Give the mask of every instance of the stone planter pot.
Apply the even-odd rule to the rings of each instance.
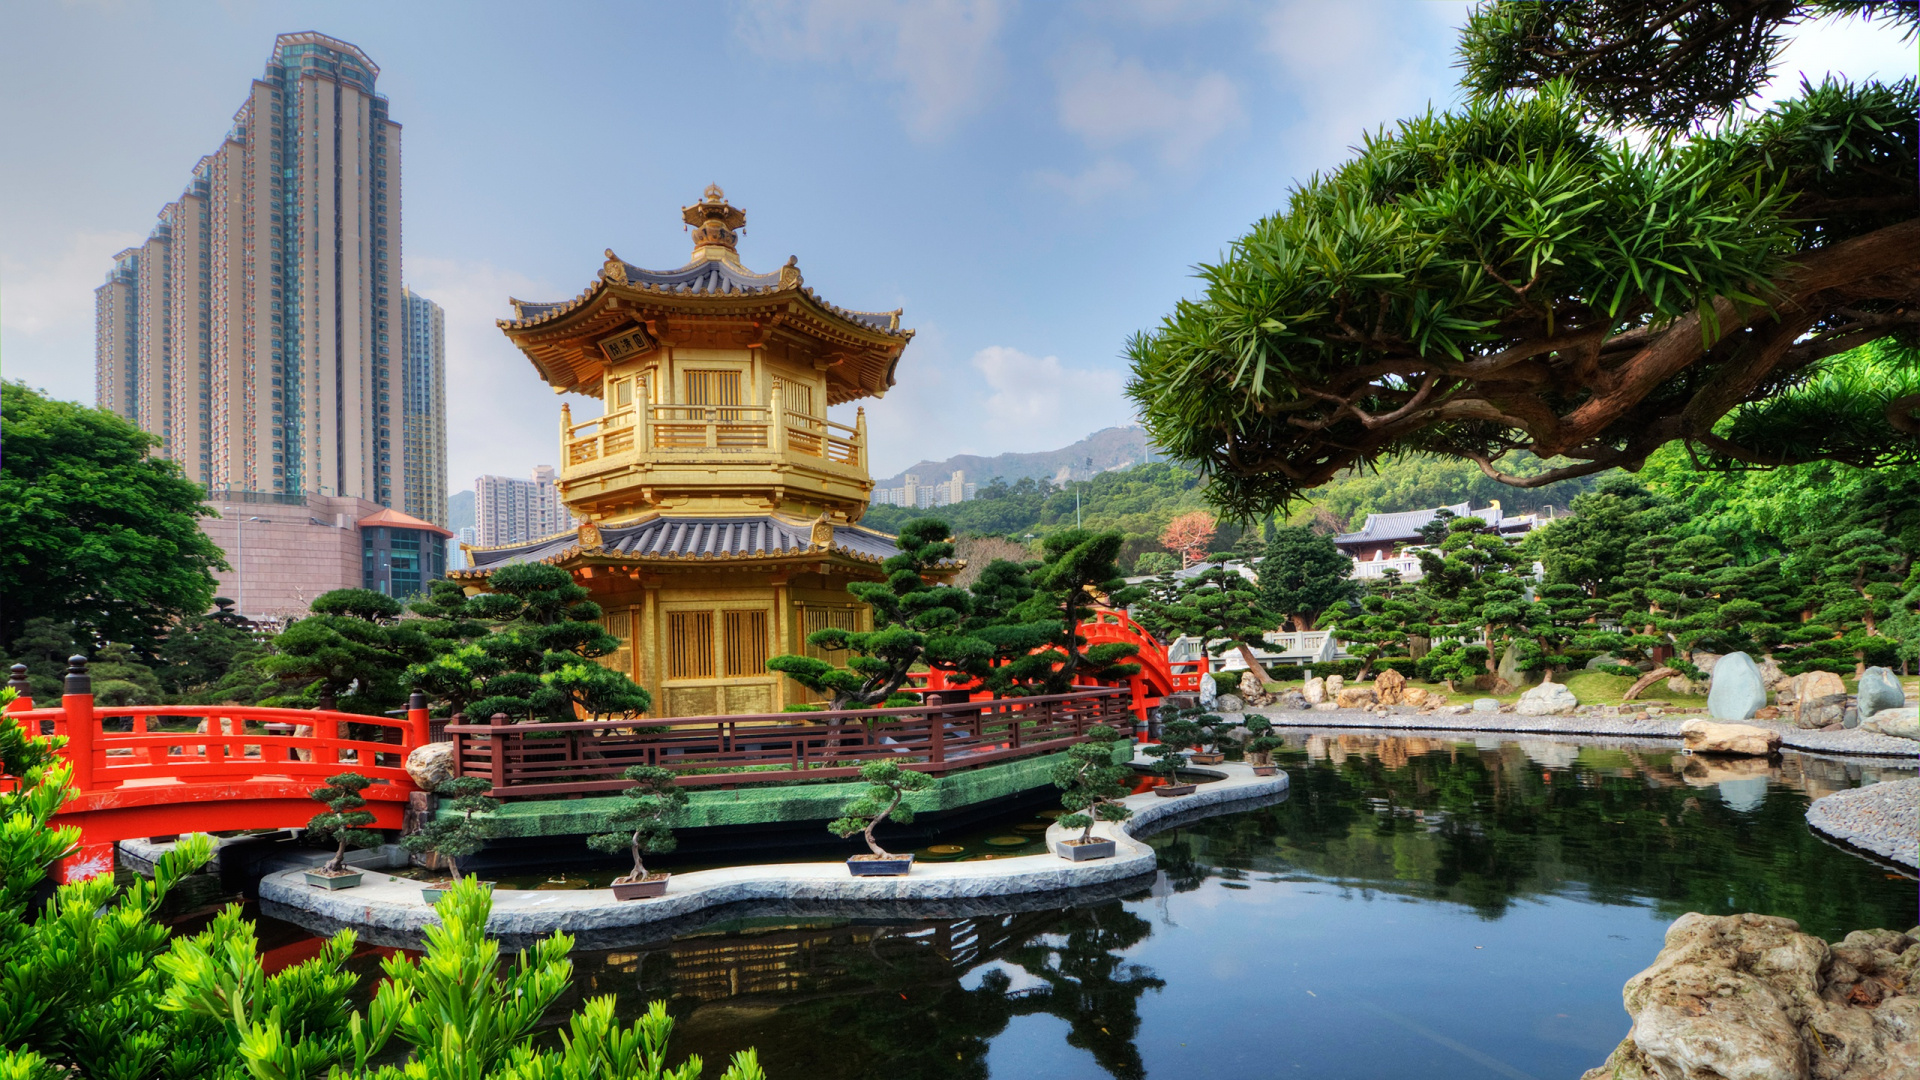
[[[1208,753],[1193,753],[1188,760],[1193,764],[1204,765],[1222,764],[1226,759],[1225,754],[1216,752]]]
[[[1189,783],[1185,784],[1169,784],[1156,787],[1152,789],[1157,797],[1170,798],[1190,794],[1196,790],[1197,784]]]
[[[422,887],[422,898],[430,905],[436,904],[451,888],[451,884],[437,883],[432,886]],[[491,891],[493,882],[479,882],[480,886],[484,889]]]
[[[331,891],[356,887],[361,884],[363,875],[358,871],[350,871],[338,874],[330,874],[323,871],[307,870],[304,875],[307,884],[311,887],[325,889]]]
[[[847,865],[852,876],[904,876],[910,873],[914,858],[912,854],[902,856],[882,857],[871,855],[857,855],[848,858]]]
[[[1059,857],[1075,862],[1112,857],[1116,854],[1116,842],[1111,839],[1095,839],[1084,841],[1064,841],[1055,845],[1054,850]]]
[[[1255,765],[1252,770],[1254,775],[1264,777],[1277,775],[1278,771],[1278,766],[1272,765]]]
[[[640,881],[615,881],[610,885],[616,900],[630,900],[664,896],[670,875],[666,873],[650,873]]]

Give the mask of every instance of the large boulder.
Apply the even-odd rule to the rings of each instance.
[[[1854,931],[1836,946],[1802,932],[1793,920],[1750,914],[1717,916],[1689,913],[1673,923],[1652,966],[1627,981],[1623,996],[1633,1027],[1604,1064],[1586,1073],[1582,1080],[1703,1080],[1710,1077],[1737,1080],[1917,1080],[1920,1076],[1920,932]]]
[[[1199,703],[1202,708],[1212,709],[1219,694],[1216,680],[1209,674],[1202,674],[1199,680]]]
[[[1525,686],[1534,682],[1540,675],[1536,672],[1521,671],[1519,643],[1515,642],[1509,644],[1502,654],[1495,671],[1496,683],[1505,682],[1509,688]]]
[[[1906,706],[1899,708],[1881,710],[1870,717],[1860,722],[1859,729],[1882,734],[1920,741],[1920,707]]]
[[[1497,698],[1475,698],[1471,703],[1471,711],[1483,713],[1494,713],[1500,709],[1501,703]]]
[[[1564,684],[1548,681],[1533,687],[1523,693],[1516,706],[1516,713],[1530,716],[1553,715],[1570,715],[1580,704],[1569,688]]]
[[[1750,719],[1767,704],[1766,688],[1761,671],[1749,655],[1743,652],[1734,652],[1719,658],[1712,673],[1708,701],[1708,713],[1715,719],[1725,721],[1742,721]]]
[[[1375,704],[1375,693],[1369,686],[1343,687],[1338,693],[1336,699],[1337,706],[1342,709],[1363,709]]]
[[[1609,653],[1603,653],[1589,659],[1585,664],[1583,669],[1587,671],[1596,671],[1603,667],[1622,665],[1623,661]]]
[[[1212,706],[1214,711],[1220,713],[1240,713],[1245,710],[1246,704],[1240,696],[1233,694],[1218,694]]]
[[[1790,681],[1784,673],[1776,660],[1771,656],[1766,656],[1757,664],[1764,685],[1770,690],[1777,690]]]
[[[1687,750],[1697,753],[1725,754],[1744,756],[1765,756],[1776,752],[1782,737],[1777,731],[1752,725],[1719,723],[1698,719],[1684,721],[1680,729]]]
[[[1325,695],[1328,700],[1335,699],[1345,684],[1345,678],[1338,674],[1325,677]]]
[[[432,790],[440,783],[454,777],[454,748],[452,742],[430,742],[417,747],[409,753],[405,762],[405,768],[416,785],[425,790]]]
[[[1847,704],[1847,694],[1844,683],[1839,675],[1823,671],[1813,671],[1794,677],[1792,689],[1794,704],[1793,722],[1802,729],[1815,729],[1842,722]]]
[[[1887,668],[1875,666],[1867,668],[1858,682],[1856,699],[1860,717],[1863,721],[1884,710],[1901,708],[1906,704],[1904,691],[1897,677]]]
[[[1306,680],[1301,691],[1304,700],[1310,705],[1316,705],[1325,701],[1326,696],[1325,679],[1320,677],[1315,677]]]
[[[1247,707],[1262,707],[1272,703],[1274,696],[1266,691],[1265,683],[1252,670],[1243,673],[1238,684],[1238,695],[1244,702]]]
[[[1420,687],[1406,687],[1403,694],[1405,704],[1415,707],[1425,707],[1429,705],[1429,691]]]
[[[1390,669],[1381,672],[1374,680],[1374,693],[1377,704],[1384,706],[1406,703],[1406,677],[1397,671]]]

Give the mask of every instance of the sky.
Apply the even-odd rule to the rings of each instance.
[[[408,285],[446,308],[450,490],[483,473],[518,475],[556,459],[558,402],[495,327],[509,299],[567,299],[588,286],[610,247],[629,262],[662,270],[684,264],[690,247],[678,211],[712,181],[749,214],[739,251],[749,269],[772,270],[796,254],[808,284],[834,305],[863,310],[901,309],[916,335],[884,400],[867,400],[873,475],[884,478],[923,458],[1053,449],[1134,416],[1124,397],[1126,341],[1197,291],[1191,272],[1284,202],[1288,187],[1344,160],[1363,133],[1396,118],[1456,103],[1452,34],[1469,7],[1458,0],[786,0],[753,3],[336,3],[167,0],[0,1],[0,373],[66,398],[92,402],[92,295],[118,249],[142,240],[200,156],[215,150],[278,33],[314,30],[357,44],[382,68],[378,84],[403,128],[403,272]],[[1836,69],[1856,78],[1913,74],[1915,47],[1869,26],[1821,24],[1800,32],[1775,85]],[[574,400],[576,416],[596,415],[598,404]]]

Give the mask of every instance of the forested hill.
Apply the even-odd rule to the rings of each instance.
[[[1136,426],[1103,429],[1061,449],[1029,453],[1005,453],[992,456],[958,455],[939,462],[923,461],[891,477],[877,480],[877,486],[886,488],[902,486],[905,474],[912,473],[929,483],[947,480],[955,470],[964,471],[970,481],[982,483],[997,477],[1012,483],[1024,478],[1052,481],[1064,468],[1071,468],[1076,479],[1095,473],[1147,462],[1149,455],[1143,430]]]
[[[1158,536],[1173,516],[1207,507],[1199,477],[1176,465],[1150,463],[1102,473],[1061,487],[1029,477],[1010,483],[1000,478],[982,485],[977,498],[957,505],[918,510],[889,506],[872,506],[861,524],[893,533],[914,517],[936,516],[950,523],[957,534],[1021,539],[1074,525],[1077,494],[1084,523],[1089,528],[1118,529],[1129,537],[1124,560],[1129,566],[1141,551],[1159,549]],[[1518,489],[1490,480],[1471,462],[1411,457],[1386,464],[1377,473],[1344,476],[1314,492],[1311,504],[1296,507],[1288,520],[1342,532],[1363,522],[1367,513],[1403,511],[1466,502],[1482,508],[1497,499],[1509,513],[1525,513],[1550,504],[1564,512],[1572,497],[1599,484],[1599,475],[1528,490]],[[1214,545],[1217,551],[1231,546],[1241,531],[1223,522]],[[1522,474],[1541,471],[1545,466],[1530,458],[1514,467]]]

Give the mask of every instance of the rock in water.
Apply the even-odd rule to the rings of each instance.
[[[1715,719],[1725,721],[1743,721],[1751,718],[1766,705],[1766,687],[1759,668],[1747,653],[1734,652],[1719,658],[1712,673],[1708,698],[1708,712]]]
[[[1374,682],[1374,692],[1377,704],[1384,706],[1406,703],[1406,678],[1397,671],[1389,669],[1379,673]]]
[[[1863,721],[1884,710],[1901,708],[1906,704],[1903,687],[1888,668],[1875,666],[1867,668],[1858,682],[1857,703],[1860,717]]]
[[[1914,934],[1882,930],[1854,931],[1836,946],[1802,932],[1793,920],[1749,914],[1716,917],[1691,912],[1674,922],[1653,965],[1626,982],[1623,999],[1634,1025],[1604,1065],[1587,1072],[1582,1080],[1733,1078],[1743,1080],[1915,1080],[1920,1077],[1920,1038],[1914,1023],[1920,1016],[1920,955]]]
[[[425,790],[431,790],[440,783],[453,777],[453,744],[449,742],[430,742],[417,747],[408,754],[404,767],[416,785]]]
[[[1775,752],[1781,741],[1780,733],[1772,730],[1751,725],[1719,723],[1698,719],[1684,721],[1680,729],[1686,749],[1693,752],[1753,756],[1765,756]]]
[[[1563,684],[1548,681],[1533,687],[1523,693],[1516,706],[1516,713],[1530,716],[1571,714],[1578,706],[1578,701],[1569,688]]]
[[[1804,729],[1814,729],[1841,722],[1844,716],[1847,696],[1844,683],[1839,675],[1823,671],[1813,671],[1794,677],[1792,692],[1795,703],[1794,719],[1797,726]]]
[[[1325,678],[1315,677],[1306,680],[1301,692],[1304,699],[1309,705],[1316,705],[1321,703],[1326,699]]]
[[[1859,724],[1859,729],[1908,739],[1920,740],[1920,707],[1907,706],[1899,708],[1881,710]]]

